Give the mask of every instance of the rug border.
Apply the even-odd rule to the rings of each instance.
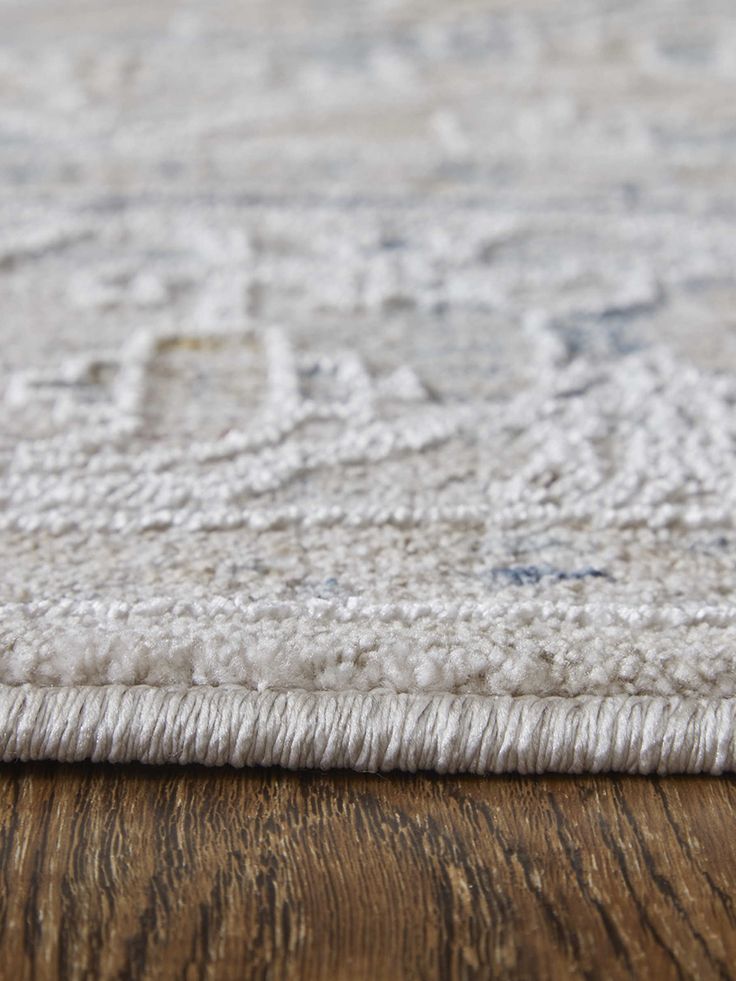
[[[118,685],[47,687],[0,685],[0,757],[4,762],[34,760],[225,764],[236,766],[275,765],[290,768],[345,768],[367,771],[392,770],[485,773],[575,773],[615,771],[634,773],[719,773],[736,769],[736,698],[691,698],[627,695],[564,697],[410,694],[381,691],[255,691],[238,686],[151,687]]]

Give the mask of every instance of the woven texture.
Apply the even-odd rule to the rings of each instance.
[[[99,759],[487,771],[722,771],[735,765],[736,629],[734,538],[736,447],[735,232],[732,191],[736,177],[736,22],[729,2],[513,3],[214,4],[130,3],[5,6],[0,13],[0,366],[0,754],[4,758]]]

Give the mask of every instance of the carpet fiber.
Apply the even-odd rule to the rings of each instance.
[[[6,5],[0,13],[0,385],[0,757],[490,771],[723,771],[736,765],[736,536],[735,134],[736,22],[728,2],[433,3],[193,4],[118,2],[92,5]]]

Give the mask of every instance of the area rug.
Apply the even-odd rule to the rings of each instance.
[[[683,0],[461,3],[150,3],[45,2],[0,11],[0,564],[0,755],[4,759],[96,760],[486,772],[722,772],[736,762],[736,319],[736,115],[736,23],[729,0],[702,5]]]

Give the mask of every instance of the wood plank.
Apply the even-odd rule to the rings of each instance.
[[[475,978],[729,978],[736,962],[736,838],[734,824],[736,785],[730,778],[493,778],[302,773],[165,768],[33,764],[0,766],[0,963],[11,978]]]

